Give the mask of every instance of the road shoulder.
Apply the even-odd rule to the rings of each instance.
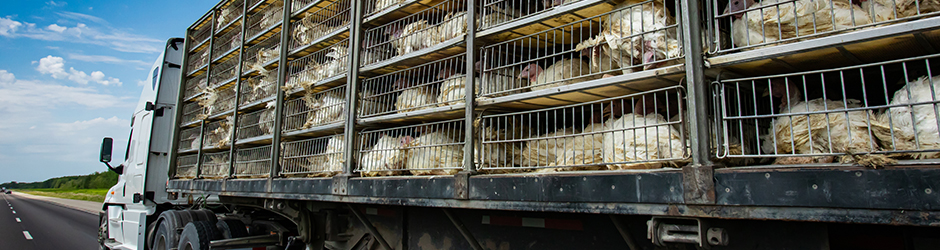
[[[102,203],[98,202],[85,201],[81,200],[75,200],[60,198],[34,195],[22,192],[14,192],[13,195],[19,196],[25,198],[39,200],[44,201],[60,206],[77,210],[97,215],[100,210],[101,212]]]

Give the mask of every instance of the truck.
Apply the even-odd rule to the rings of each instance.
[[[187,29],[184,38],[171,38],[152,67],[132,119],[125,161],[111,167],[112,138],[104,138],[99,160],[121,176],[102,204],[98,239],[101,249],[877,249],[937,249],[940,245],[940,195],[940,138],[935,77],[940,29],[935,3],[916,1],[894,4],[879,1],[795,0],[764,2],[730,0],[222,0]]]

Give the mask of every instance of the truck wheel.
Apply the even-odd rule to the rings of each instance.
[[[156,231],[152,242],[150,243],[151,249],[166,250],[170,249],[179,242],[180,236],[177,229],[181,228],[193,221],[200,221],[209,220],[214,224],[217,219],[211,211],[205,210],[169,210],[161,213],[158,219],[159,223],[156,227]]]
[[[108,221],[106,213],[102,212],[99,212],[99,228],[98,235],[99,249],[102,250],[107,250],[109,249],[105,246],[105,242],[108,238]]]
[[[215,226],[207,221],[195,221],[186,225],[180,236],[180,240],[177,246],[177,249],[182,250],[209,250],[209,241],[222,238]]]
[[[245,237],[249,236],[247,230],[246,225],[242,221],[235,219],[225,219],[217,221],[216,226],[224,239],[238,238]]]

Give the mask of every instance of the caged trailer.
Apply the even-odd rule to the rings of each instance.
[[[152,72],[133,116],[125,161],[111,168],[112,139],[104,138],[100,160],[121,177],[111,190],[100,211],[99,243],[102,249],[501,249],[940,249],[940,109],[940,5],[935,1],[909,0],[335,0],[223,0],[189,27],[184,38],[169,39]]]

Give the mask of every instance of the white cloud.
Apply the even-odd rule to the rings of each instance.
[[[12,84],[15,80],[15,75],[5,70],[0,70],[0,84]]]
[[[135,64],[133,65],[148,67],[152,65],[152,63],[148,63],[140,60],[129,60],[117,58],[112,56],[98,55],[68,54],[68,58],[80,61],[89,62],[101,62],[105,63],[125,65],[126,64]]]
[[[17,112],[24,111],[28,111],[34,108],[49,108],[61,105],[72,106],[77,105],[89,108],[133,107],[133,103],[127,103],[126,100],[115,96],[99,93],[93,89],[67,86],[39,82],[35,81],[17,80],[14,75],[5,70],[0,70],[0,111]]]
[[[47,25],[47,29],[57,32],[61,33],[68,29],[67,28],[62,26],[58,26],[57,24],[52,24],[48,26]]]
[[[54,7],[62,7],[67,5],[67,2],[61,1],[57,2],[53,1],[46,2],[47,5]]]
[[[77,70],[71,67],[66,72],[63,58],[50,55],[39,60],[39,64],[36,69],[36,70],[42,74],[48,74],[57,79],[65,79],[82,84],[87,84],[90,82],[95,82],[104,85],[122,85],[122,83],[119,79],[111,77],[106,77],[104,73],[100,71],[93,71],[90,75],[82,71]]]
[[[144,80],[137,80],[137,86],[148,86],[148,82]]]
[[[12,16],[0,17],[0,36],[11,38],[25,38],[49,41],[58,41],[98,45],[107,47],[121,52],[144,53],[159,53],[163,41],[115,29],[109,26],[105,20],[90,15],[72,12],[58,12],[60,16],[67,18],[69,23],[74,23],[74,26],[54,24],[39,27],[34,23],[15,21]],[[92,22],[99,25],[92,28],[82,21]]]

